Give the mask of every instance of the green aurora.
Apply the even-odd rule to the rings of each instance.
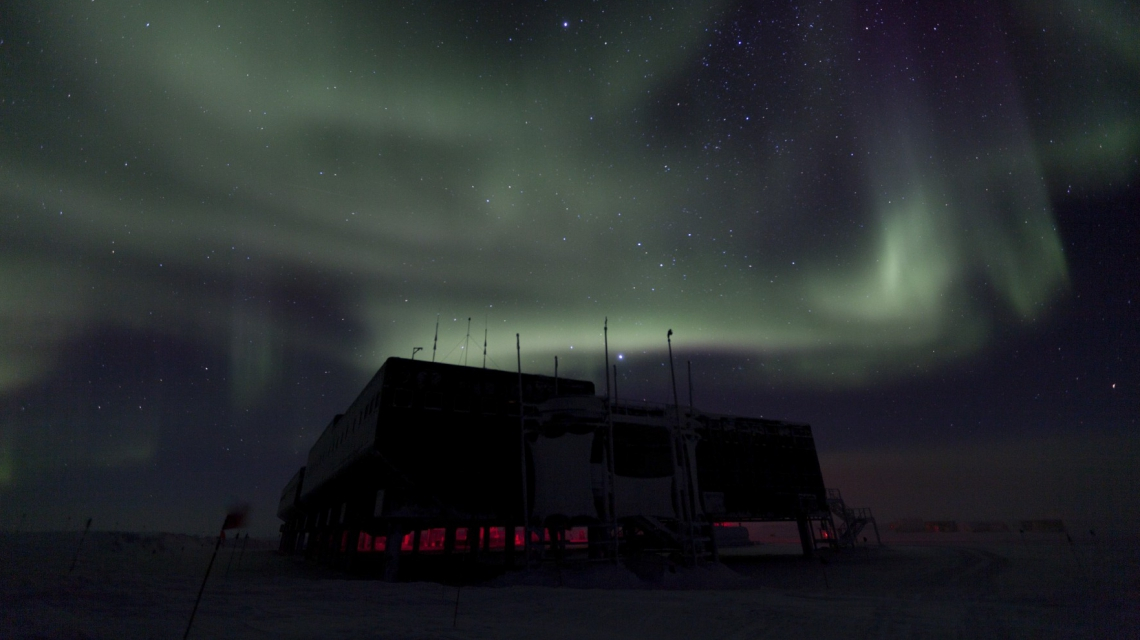
[[[14,397],[58,373],[77,344],[106,328],[170,336],[225,352],[230,406],[252,408],[282,388],[281,363],[301,352],[366,376],[388,356],[430,355],[437,314],[442,320],[437,359],[479,364],[485,327],[492,365],[513,370],[515,333],[521,334],[524,368],[543,371],[560,354],[567,374],[601,377],[602,323],[608,316],[611,352],[662,353],[667,328],[687,351],[780,362],[780,367],[751,367],[740,384],[867,386],[966,360],[988,348],[998,331],[1038,322],[1069,294],[1069,270],[1052,211],[1050,188],[1067,182],[1094,188],[1135,175],[1140,119],[1122,105],[1140,83],[1136,13],[1104,2],[1017,3],[964,18],[948,10],[891,22],[852,2],[819,2],[761,11],[724,2],[664,9],[648,3],[549,3],[533,9],[502,3],[390,3],[260,2],[194,4],[100,1],[15,3],[5,41],[0,156],[0,395]],[[85,435],[70,459],[111,467],[154,458],[160,425],[126,419],[110,445]],[[27,439],[39,426],[11,424],[0,435],[0,485],[16,481],[19,467],[43,466]],[[1011,31],[1041,58],[1011,47]],[[1067,46],[1078,34],[1088,40],[1079,54]]]

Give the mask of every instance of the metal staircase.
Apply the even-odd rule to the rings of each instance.
[[[873,527],[878,545],[882,545],[876,522],[869,507],[851,508],[846,506],[840,491],[831,487],[827,491],[827,502],[831,514],[834,534],[833,544],[840,547],[855,547],[860,534],[869,523]]]

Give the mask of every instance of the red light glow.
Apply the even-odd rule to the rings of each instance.
[[[421,530],[418,552],[432,554],[445,552],[446,528],[432,528]],[[507,531],[506,527],[488,527],[478,529],[476,534],[479,546],[494,551],[505,551]],[[387,536],[358,532],[356,543],[356,551],[361,553],[385,552]],[[574,527],[564,532],[564,542],[569,545],[587,545],[589,540],[587,527]],[[468,542],[468,529],[460,527],[455,531],[454,552],[462,552],[470,550]],[[531,530],[531,544],[548,544],[552,542],[550,531],[544,530]],[[409,532],[402,537],[400,548],[401,552],[413,552],[415,532]],[[523,527],[517,527],[513,529],[514,547],[520,549],[523,545]],[[347,550],[349,534],[346,530],[342,535],[339,546],[342,551]]]

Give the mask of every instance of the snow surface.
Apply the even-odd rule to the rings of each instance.
[[[511,573],[479,586],[456,587],[424,582],[396,584],[350,578],[298,558],[276,555],[273,542],[252,540],[238,560],[232,542],[218,554],[190,638],[544,638],[686,639],[697,638],[888,638],[911,637],[984,638],[1140,638],[1140,547],[1135,540],[1099,540],[1088,535],[1070,544],[1064,534],[925,534],[886,540],[887,546],[842,551],[821,561],[798,558],[794,544],[782,541],[732,550],[724,564],[688,569],[647,562],[634,571],[609,563]],[[213,539],[183,535],[93,532],[85,538],[74,572],[68,572],[81,536],[79,532],[0,534],[0,638],[181,638],[214,545]]]

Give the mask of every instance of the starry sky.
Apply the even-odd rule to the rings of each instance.
[[[886,517],[1110,519],[1122,511],[1140,514],[1140,402],[1137,180],[1140,175],[1140,15],[1130,4],[1108,0],[752,3],[558,2],[82,2],[14,0],[3,9],[0,42],[0,528],[70,528],[90,516],[98,528],[210,531],[229,501],[252,501],[255,532],[274,532],[276,496],[331,416],[344,409],[387,356],[429,358],[438,317],[437,361],[482,366],[485,335],[489,367],[513,369],[518,332],[526,371],[587,377],[603,388],[602,329],[606,317],[621,398],[668,401],[667,329],[681,370],[691,361],[695,404],[703,409],[812,423],[827,482]]]

